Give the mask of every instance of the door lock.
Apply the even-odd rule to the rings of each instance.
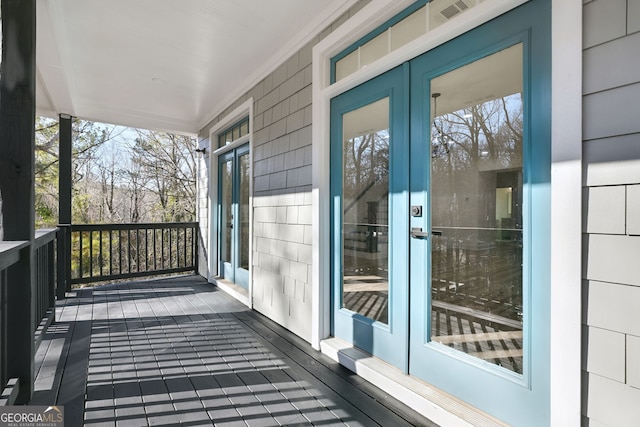
[[[422,217],[422,206],[418,205],[412,205],[411,208],[411,216],[414,217]]]

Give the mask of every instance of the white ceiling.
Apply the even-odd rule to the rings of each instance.
[[[37,0],[37,90],[36,99],[38,114],[55,117],[62,113],[89,120],[143,128],[194,134],[244,90],[256,83],[341,14],[354,1],[336,0]]]

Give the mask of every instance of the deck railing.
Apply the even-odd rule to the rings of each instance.
[[[10,270],[20,262],[29,259],[31,249],[29,241],[5,241],[0,243],[0,384],[3,390],[1,400],[6,403],[10,403],[17,393],[19,383],[15,378],[10,379],[13,374],[8,371],[9,329],[21,326],[11,324],[9,310],[13,302],[9,300],[9,286],[31,286],[27,283],[11,283]],[[53,320],[55,300],[55,262],[57,229],[36,230],[33,248],[33,253],[35,269],[32,273],[34,286],[31,293],[33,304],[32,321],[33,329],[29,332],[34,334],[34,340],[38,340],[37,331],[40,326]]]
[[[77,284],[182,272],[197,271],[198,249],[198,222],[182,223],[111,224],[95,224],[79,225],[75,224],[70,226],[70,284]]]

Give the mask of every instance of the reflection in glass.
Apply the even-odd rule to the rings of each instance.
[[[221,212],[220,226],[221,238],[220,259],[222,263],[232,263],[232,244],[233,222],[232,186],[233,168],[233,161],[231,159],[221,164],[220,176],[221,206],[220,208]]]
[[[343,239],[342,243],[343,261],[343,307],[380,322],[388,323],[388,300],[389,288],[388,243],[389,225],[388,221],[389,201],[389,99],[385,98],[344,115],[343,120]]]
[[[249,270],[249,182],[249,154],[247,153],[239,156],[240,184],[240,240],[240,263],[239,268]]]
[[[431,80],[431,167],[432,263],[431,267],[432,289],[431,340],[438,342],[518,373],[522,373],[523,272],[522,268],[523,240],[522,194],[523,188],[523,150],[522,45],[517,45]]]

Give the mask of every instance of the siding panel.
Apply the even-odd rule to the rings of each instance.
[[[583,46],[586,48],[609,41],[622,36],[626,35],[626,23],[627,19],[626,12],[626,0],[598,0],[585,4],[583,19],[585,30],[584,35]]]
[[[583,159],[585,166],[585,185],[592,186],[630,184],[640,183],[640,134],[633,134],[618,137],[599,139],[585,142],[584,146]]]
[[[587,204],[585,225],[587,233],[614,234],[625,234],[625,214],[626,194],[624,186],[609,186],[605,187],[592,187],[588,189],[585,199]]]
[[[588,238],[587,271],[587,279],[601,281],[637,286],[640,292],[640,276],[638,273],[638,263],[640,259],[640,236],[626,236],[590,234]],[[640,297],[640,293],[636,297]]]
[[[584,93],[588,94],[604,90],[635,83],[638,81],[638,70],[640,70],[640,32],[631,36],[618,39],[609,43],[594,47],[585,51],[583,59],[584,63],[584,78],[583,83]]]
[[[583,130],[583,136],[586,140],[602,138],[620,135],[626,135],[640,132],[640,123],[636,108],[632,108],[640,98],[640,84],[635,84],[585,96],[583,106],[584,121]]]
[[[640,336],[640,311],[638,308],[638,301],[640,301],[640,287],[621,285],[594,281],[590,281],[588,285],[587,321],[589,326],[593,326],[630,335]]]

